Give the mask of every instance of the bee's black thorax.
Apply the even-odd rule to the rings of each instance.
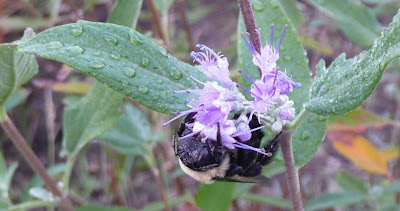
[[[258,180],[251,179],[254,178],[259,177],[263,166],[270,162],[270,157],[263,155],[251,150],[247,150],[239,148],[231,149],[224,146],[219,139],[215,140],[210,140],[205,138],[204,135],[199,134],[183,139],[179,138],[194,132],[186,125],[194,123],[195,119],[194,117],[196,113],[191,113],[182,122],[174,140],[175,153],[179,158],[185,172],[201,182],[211,183],[215,180],[226,181],[249,182],[261,182]],[[237,137],[235,139],[240,142],[256,148],[260,148],[261,140],[265,134],[260,130],[252,131],[250,140],[244,142]],[[277,148],[277,140],[276,138],[263,149],[274,154]],[[256,115],[254,115],[249,123],[250,130],[261,126]],[[211,176],[207,177],[209,179],[204,180],[204,174],[211,171]],[[196,172],[203,175],[197,177]],[[223,172],[221,174],[221,168],[223,168]],[[234,119],[239,118],[236,115]],[[215,174],[217,170],[219,173]]]

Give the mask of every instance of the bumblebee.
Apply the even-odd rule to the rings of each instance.
[[[201,140],[206,138],[201,133],[184,139],[179,138],[194,132],[187,125],[195,122],[196,111],[187,115],[176,133],[174,133],[173,144],[175,155],[179,157],[179,163],[183,171],[194,179],[206,184],[210,184],[216,181],[238,182],[251,183],[265,183],[267,178],[261,174],[263,166],[268,165],[278,150],[279,134],[262,149],[267,155],[261,154],[257,152],[240,148],[229,149],[222,144],[219,129],[218,129],[216,141],[207,139],[202,142]],[[261,130],[252,131],[250,140],[244,142],[248,145],[259,149],[264,134]],[[261,126],[256,115],[253,115],[249,124],[250,130]],[[239,137],[235,137],[236,141],[242,142]]]

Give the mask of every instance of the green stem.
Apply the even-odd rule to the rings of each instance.
[[[35,208],[48,207],[53,207],[55,206],[55,202],[53,201],[30,201],[28,202],[23,203],[15,205],[14,205],[8,208],[7,211],[28,210],[30,210]]]
[[[1,122],[1,126],[11,139],[19,151],[32,169],[38,174],[49,189],[53,194],[61,199],[60,205],[63,210],[73,211],[74,207],[67,197],[64,197],[61,191],[54,180],[52,179],[39,159],[27,143],[19,131],[8,117],[5,111],[1,109],[0,114]]]
[[[63,192],[68,195],[70,183],[70,179],[75,162],[77,158],[78,153],[74,152],[69,155],[68,156],[66,164],[66,168],[63,177]]]
[[[309,116],[311,113],[311,112],[303,108],[300,112],[295,118],[295,119],[290,122],[287,126],[287,128],[288,128],[292,131],[296,131],[297,129],[305,118]]]

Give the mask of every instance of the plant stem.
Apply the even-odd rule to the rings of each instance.
[[[192,35],[191,33],[189,24],[187,16],[186,11],[184,0],[178,0],[177,2],[179,11],[180,13],[183,24],[183,28],[185,29],[187,36],[187,40],[189,45],[189,49],[190,51],[195,50],[194,47]]]
[[[296,118],[289,123],[287,127],[290,128],[291,131],[296,131],[297,129],[307,116],[308,117],[311,113],[309,111],[304,108],[300,111],[300,113],[295,117]]]
[[[254,16],[253,10],[251,5],[250,0],[238,0],[242,16],[243,16],[244,21],[246,29],[249,34],[252,41],[257,52],[260,53],[261,49],[261,39],[258,32],[257,33],[257,28]],[[259,68],[259,73],[261,77],[262,72]]]
[[[153,19],[157,34],[164,43],[168,51],[171,52],[169,40],[166,37],[162,28],[161,23],[160,17],[158,13],[154,3],[153,0],[147,0],[148,5],[150,10],[152,14]]]
[[[157,186],[161,193],[161,197],[164,204],[164,207],[166,211],[170,211],[170,209],[168,205],[167,196],[161,176],[155,160],[154,154],[151,148],[145,151],[147,151],[147,156],[145,156],[146,159],[151,168],[153,174],[156,180]]]
[[[26,141],[18,130],[12,122],[8,117],[3,108],[0,112],[2,112],[0,116],[1,118],[1,125],[4,130],[9,136],[12,140],[19,151],[23,156],[33,170],[41,177],[43,181],[49,189],[53,194],[61,199],[60,205],[63,210],[73,211],[74,209],[72,204],[67,197],[64,197],[62,193],[56,184],[56,182],[50,177],[45,168],[38,158],[29,146]]]
[[[54,201],[29,201],[27,202],[15,205],[12,206],[7,209],[7,211],[13,211],[26,210],[30,210],[35,208],[46,207],[52,207],[56,204],[55,203]]]
[[[45,117],[47,133],[48,145],[48,158],[49,166],[53,166],[55,162],[55,127],[54,123],[55,117],[55,112],[53,100],[52,95],[52,88],[50,87],[45,87],[44,91]]]
[[[63,177],[63,189],[64,193],[68,194],[69,190],[70,179],[75,162],[77,157],[78,153],[71,153],[68,157],[67,159],[65,171]]]
[[[285,126],[282,131],[282,134],[278,137],[281,139],[279,142],[281,148],[285,166],[286,174],[286,178],[289,190],[294,211],[300,211],[304,210],[303,207],[301,194],[300,189],[299,178],[297,168],[296,170],[294,159],[292,147],[292,131],[287,129]]]

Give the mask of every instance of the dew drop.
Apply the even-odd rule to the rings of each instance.
[[[54,41],[47,44],[47,46],[48,49],[57,49],[64,46],[63,45],[61,42],[57,41]]]
[[[141,44],[143,43],[140,39],[135,33],[131,31],[130,33],[129,31],[129,38],[131,43],[134,44]]]
[[[327,117],[323,116],[319,116],[318,119],[318,121],[324,122],[323,121],[327,120]]]
[[[149,88],[145,86],[140,85],[138,88],[138,91],[144,94],[147,94],[149,92]]]
[[[89,63],[89,67],[95,69],[101,69],[105,67],[105,64],[101,62],[97,61],[92,61]]]
[[[174,68],[172,68],[170,73],[171,77],[172,77],[177,80],[181,79],[182,77],[182,75],[180,71]]]
[[[136,72],[133,68],[127,67],[123,67],[122,70],[126,76],[127,76],[131,78],[132,78],[136,76]]]
[[[77,37],[81,36],[83,32],[83,28],[79,25],[77,24],[75,24],[70,27],[70,31],[71,35]]]
[[[168,54],[166,49],[161,47],[160,49],[159,47],[159,50],[160,54],[161,54],[166,57],[168,57]]]
[[[77,55],[82,54],[84,52],[83,48],[82,48],[78,46],[71,46],[66,49],[69,53]]]
[[[291,61],[292,59],[292,57],[290,56],[286,56],[284,57],[285,61]]]
[[[159,95],[162,97],[166,97],[166,92],[161,92]]]
[[[96,51],[95,50],[94,55],[99,56],[101,55],[101,52],[100,51]]]
[[[114,45],[117,45],[118,43],[118,41],[115,37],[106,35],[104,36],[104,40],[105,40],[110,43]]]
[[[271,4],[271,8],[275,9],[279,7],[278,1],[277,3],[275,0],[273,0],[272,2],[271,0],[270,6]]]
[[[142,58],[142,59],[141,63],[143,67],[148,67],[150,63],[150,60],[146,58]]]
[[[308,131],[304,131],[301,136],[301,139],[304,140],[305,140],[310,138],[310,135]]]
[[[118,60],[122,59],[121,58],[121,55],[116,51],[112,51],[114,52],[111,52],[110,56],[115,59]]]
[[[163,80],[159,79],[156,81],[158,84],[163,84]]]
[[[279,49],[279,51],[283,52],[287,49],[286,48],[285,46],[281,46]]]
[[[129,84],[127,82],[123,82],[122,85],[124,88],[128,87]]]
[[[258,1],[253,1],[253,4],[252,5],[254,10],[260,12],[264,10],[264,4],[261,2],[257,0]]]

